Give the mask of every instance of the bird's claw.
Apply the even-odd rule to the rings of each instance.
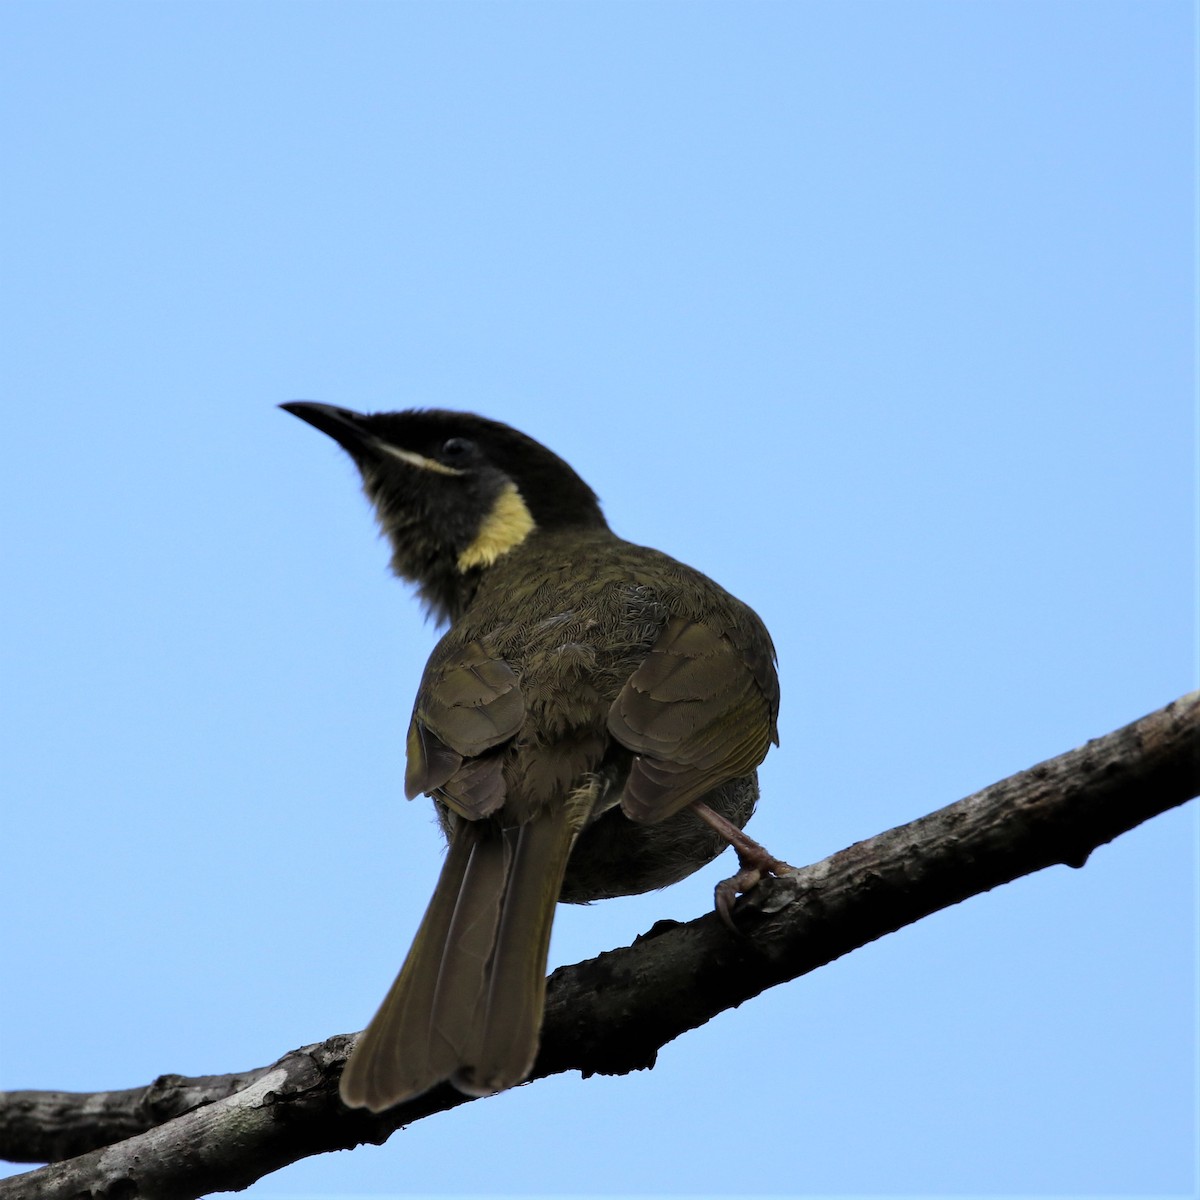
[[[741,936],[742,932],[737,926],[733,918],[733,910],[738,896],[747,893],[766,877],[777,877],[796,870],[789,864],[770,855],[760,846],[761,855],[738,850],[739,870],[735,875],[718,883],[713,894],[716,911],[723,924],[732,932]]]

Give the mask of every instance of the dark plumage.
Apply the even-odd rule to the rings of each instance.
[[[379,1111],[447,1079],[469,1095],[495,1092],[525,1079],[536,1055],[553,905],[642,892],[678,881],[718,855],[727,841],[700,818],[711,810],[741,829],[757,802],[756,768],[777,736],[778,687],[770,638],[754,612],[703,575],[657,551],[623,542],[609,530],[593,492],[563,460],[519,431],[475,415],[438,411],[363,415],[322,405],[295,403],[283,407],[336,439],[352,455],[393,550],[392,565],[450,627],[430,657],[417,693],[407,744],[406,793],[432,795],[450,846],[437,889],[400,975],[358,1044],[341,1083],[345,1102]]]

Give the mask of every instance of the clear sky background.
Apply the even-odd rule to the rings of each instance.
[[[782,746],[768,758],[754,834],[791,862],[811,862],[1120,726],[1194,687],[1194,12],[1183,2],[836,3],[9,3],[0,10],[0,93],[3,97],[3,765],[0,1083],[7,1088],[106,1089],[264,1065],[293,1047],[363,1026],[397,969],[434,883],[441,852],[427,803],[403,801],[403,733],[433,630],[387,564],[350,463],[333,443],[274,407],[297,397],[371,410],[423,405],[474,409],[525,429],[566,457],[601,495],[615,530],[693,563],[755,606],[774,633],[783,685]],[[254,1197],[397,1193],[1192,1194],[1196,1186],[1196,813],[1183,808],[1098,851],[1082,872],[1057,867],[951,909],[764,996],[664,1049],[655,1071],[609,1080],[559,1076],[424,1122],[375,1147],[308,1160],[258,1184]],[[559,912],[552,964],[627,943],[658,919],[703,913],[732,855],[667,893]]]

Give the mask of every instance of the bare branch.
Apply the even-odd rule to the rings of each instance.
[[[268,1067],[249,1072],[189,1078],[177,1075],[162,1075],[145,1087],[97,1093],[77,1093],[50,1091],[14,1091],[0,1094],[0,1144],[8,1161],[35,1162],[56,1162],[106,1146],[156,1127],[173,1118],[243,1090],[272,1069]]]
[[[568,1070],[613,1075],[652,1066],[659,1047],[721,1012],[937,910],[1058,862],[1081,867],[1094,848],[1200,793],[1200,693],[1192,693],[1145,718],[915,821],[869,839],[785,878],[768,881],[739,903],[736,914],[745,937],[733,937],[711,913],[684,924],[662,923],[632,945],[555,972],[551,977],[542,1047],[533,1078]],[[189,1080],[165,1076],[146,1089],[96,1094],[20,1092],[0,1096],[0,1153],[14,1161],[80,1155],[0,1183],[0,1198],[58,1200],[78,1196],[172,1200],[243,1188],[269,1172],[311,1154],[385,1140],[395,1129],[469,1100],[445,1086],[380,1116],[345,1109],[337,1099],[337,1080],[353,1039],[341,1035],[288,1054],[270,1067],[240,1075]]]

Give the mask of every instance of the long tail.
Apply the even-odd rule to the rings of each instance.
[[[375,1017],[360,1038],[341,1079],[340,1092],[345,1104],[380,1112],[447,1079],[468,1095],[488,1095],[519,1083],[531,1070],[537,1050],[544,1002],[546,965],[553,914],[577,825],[564,805],[523,825],[502,829],[489,821],[458,821],[436,889],[403,967]]]

